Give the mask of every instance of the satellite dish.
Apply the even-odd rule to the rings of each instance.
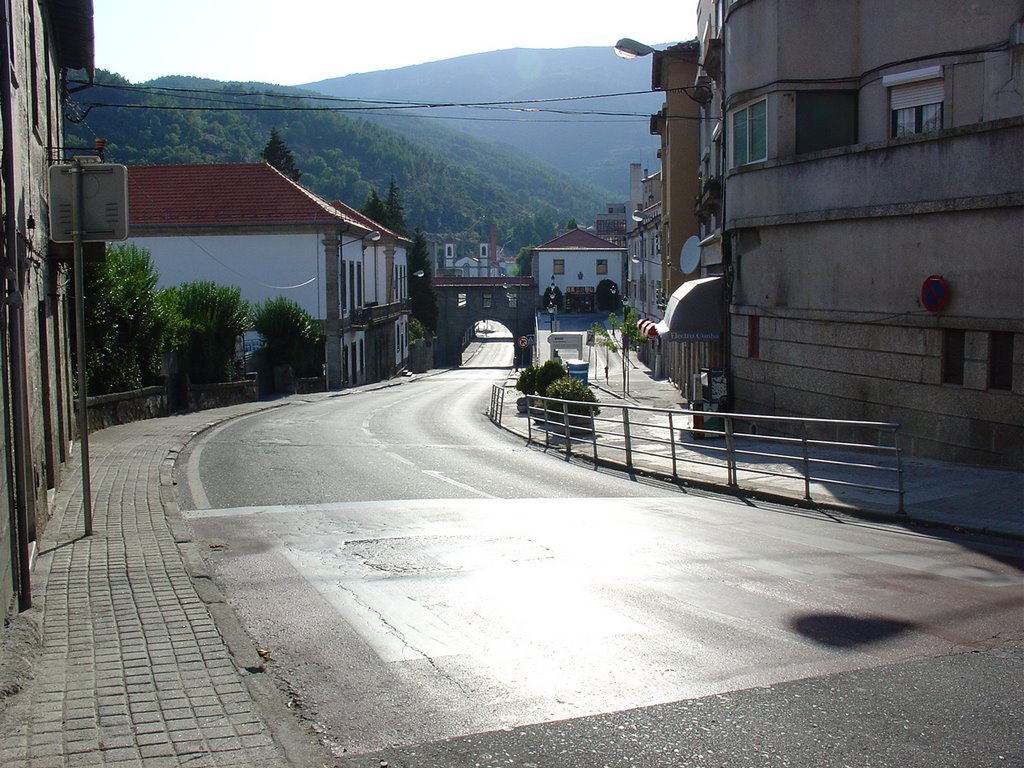
[[[700,242],[699,238],[695,236],[691,236],[685,242],[680,252],[679,263],[680,270],[686,275],[695,271],[699,265],[700,261]]]

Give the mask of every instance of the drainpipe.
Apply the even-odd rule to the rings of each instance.
[[[15,168],[13,139],[15,135],[12,102],[13,94],[7,33],[3,31],[0,35],[0,119],[4,141],[0,171],[4,188],[3,203],[5,295],[3,303],[7,313],[10,344],[10,396],[15,484],[15,507],[14,511],[18,565],[19,611],[31,608],[29,518],[31,506],[32,485],[29,481],[31,466],[26,400],[24,325],[24,301],[21,291],[21,266],[18,254],[17,219],[17,200],[15,192]],[[8,30],[7,4],[0,3],[0,20],[3,30]]]

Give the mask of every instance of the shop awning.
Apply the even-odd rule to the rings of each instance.
[[[662,339],[676,341],[715,341],[720,338],[723,330],[724,298],[724,278],[720,275],[687,281],[674,291],[668,301],[664,318],[656,326],[657,333]]]
[[[640,332],[644,334],[650,338],[654,338],[658,336],[657,325],[655,322],[645,319],[641,319],[637,321],[637,326]]]

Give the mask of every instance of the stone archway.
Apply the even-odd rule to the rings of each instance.
[[[500,276],[471,278],[461,277],[436,277],[433,285],[438,302],[438,315],[435,346],[435,365],[442,367],[456,367],[460,365],[466,331],[480,321],[494,320],[512,331],[513,341],[519,338],[536,334],[537,291],[533,278],[509,278]]]

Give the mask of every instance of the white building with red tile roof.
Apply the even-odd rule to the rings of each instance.
[[[341,202],[327,202],[265,163],[140,166],[129,168],[129,242],[149,251],[162,288],[202,279],[238,287],[244,300],[255,303],[283,295],[295,301],[322,324],[326,334],[325,369],[328,390],[388,378],[403,366],[407,356],[408,288],[407,239],[382,227]]]
[[[620,297],[625,296],[623,289],[625,257],[625,248],[579,228],[575,228],[535,248],[533,252],[532,271],[536,281],[540,298],[552,286],[558,289],[563,297],[565,312],[595,312],[595,297],[597,285],[606,280],[612,281]]]

